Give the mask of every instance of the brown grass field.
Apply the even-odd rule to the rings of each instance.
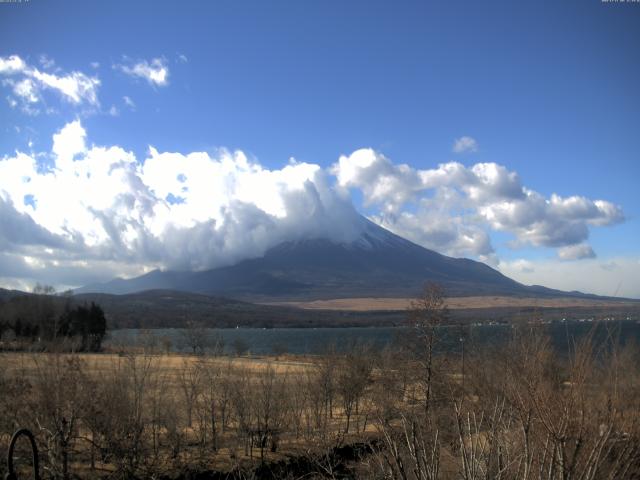
[[[569,297],[544,299],[537,298],[494,296],[471,296],[469,297],[451,297],[446,299],[447,307],[452,310],[463,309],[481,309],[507,307],[513,307],[522,308],[526,307],[549,308],[596,307],[607,307],[638,306],[638,302],[622,300],[605,300],[574,298]],[[395,311],[407,309],[413,299],[409,298],[343,298],[337,299],[306,301],[276,302],[264,303],[268,305],[292,306],[304,309],[319,310],[375,311]]]
[[[128,366],[132,359],[141,367],[149,366],[151,375],[162,380],[162,396],[169,399],[168,405],[182,416],[184,412],[184,401],[181,378],[186,372],[194,372],[200,362],[206,361],[206,369],[233,372],[232,376],[239,375],[243,372],[249,375],[253,385],[271,370],[288,384],[313,371],[314,365],[310,359],[301,356],[221,357],[206,357],[189,355],[144,353],[133,351],[125,354],[111,353],[87,353],[73,354],[18,352],[0,352],[0,369],[5,378],[18,378],[34,381],[61,359],[63,364],[76,357],[83,363],[82,371],[90,378],[108,378],[114,375],[132,373]],[[201,451],[197,448],[198,420],[194,418],[194,425],[180,427],[183,446],[180,457],[183,464],[205,469],[228,471],[239,465],[251,465],[258,455],[259,450],[254,446],[249,455],[243,452],[242,442],[238,442],[232,429],[220,434],[221,447],[214,453],[210,449],[205,461],[201,456]],[[76,442],[76,450],[71,467],[82,478],[99,478],[115,474],[113,464],[96,461],[96,470],[89,469],[88,446],[81,442]],[[302,439],[290,439],[281,445],[279,453],[265,452],[266,458],[271,461],[283,460],[289,455],[298,455],[305,451]],[[336,410],[332,429],[339,432],[344,419]],[[168,472],[174,470],[165,451],[163,461]],[[0,435],[3,446],[9,432]],[[44,448],[44,443],[38,437],[38,443]],[[368,432],[373,429],[373,425],[367,425]],[[28,472],[29,468],[23,467],[24,472]]]
[[[205,357],[212,366],[220,366],[226,368],[241,368],[257,374],[262,373],[269,368],[280,374],[297,374],[306,372],[313,368],[313,362],[302,356],[281,355],[281,356],[225,357]],[[4,372],[10,373],[17,371],[28,372],[36,368],[38,361],[43,362],[47,356],[60,354],[20,352],[0,352],[0,363]],[[170,376],[177,376],[180,372],[202,360],[202,356],[174,354],[160,354],[151,356],[157,368]],[[87,367],[89,373],[98,373],[107,371],[125,360],[126,356],[115,353],[83,353],[75,355],[80,357]]]
[[[430,355],[437,340],[435,326],[417,324],[414,337],[396,349],[379,351],[363,346],[318,356],[223,357],[161,354],[155,349],[91,353],[0,352],[0,451],[6,450],[10,435],[18,428],[29,428],[36,436],[42,464],[52,474],[44,478],[156,478],[184,480],[194,472],[242,473],[232,479],[305,479],[336,478],[407,480],[432,478],[474,480],[478,478],[529,479],[525,471],[551,471],[545,479],[640,479],[640,351],[633,342],[621,346],[612,334],[604,346],[594,343],[592,335],[576,341],[567,358],[556,353],[543,327],[526,325],[513,330],[511,339],[500,349],[465,349],[466,355]],[[439,474],[431,477],[403,476],[396,465],[433,469]],[[301,470],[281,471],[275,476],[256,475],[260,466],[271,468],[303,466]],[[350,456],[358,445],[368,447],[362,457]],[[349,477],[334,475],[336,467],[348,468]],[[481,477],[469,474],[470,468],[487,473]],[[20,470],[26,472],[29,465],[23,462]]]
[[[211,469],[228,471],[241,465],[248,466],[254,465],[258,458],[260,449],[254,444],[247,454],[244,441],[237,438],[236,421],[224,432],[219,433],[220,446],[214,451],[208,448],[204,456],[198,440],[200,425],[196,409],[202,414],[202,402],[195,401],[193,424],[189,426],[184,423],[184,381],[201,367],[214,371],[225,372],[232,383],[240,376],[247,375],[249,379],[248,385],[255,389],[260,389],[262,379],[273,373],[284,388],[277,391],[276,398],[281,398],[282,393],[293,394],[293,389],[305,376],[314,374],[318,367],[312,358],[291,355],[248,357],[219,357],[141,352],[132,351],[124,354],[112,353],[92,353],[0,352],[0,372],[5,379],[21,379],[36,384],[42,381],[43,375],[60,375],[55,369],[56,364],[64,369],[75,358],[81,362],[81,370],[85,378],[97,379],[125,375],[150,375],[149,379],[156,378],[146,383],[145,403],[151,401],[153,396],[159,395],[169,401],[164,404],[179,415],[181,452],[178,458],[170,459],[170,449],[164,440],[162,465],[170,475],[177,475],[176,465],[188,466],[202,470]],[[101,478],[116,474],[113,463],[95,460],[95,469],[89,468],[89,446],[82,441],[76,441],[70,468],[82,478]],[[281,439],[278,452],[264,451],[266,461],[286,460],[290,456],[306,455],[312,447],[302,436],[288,434]],[[340,436],[344,423],[344,414],[341,410],[336,399],[336,405],[332,410],[332,416],[327,427],[331,437]],[[356,427],[351,436],[354,441],[375,432],[374,423],[365,421],[363,427],[358,430],[356,419],[361,420],[362,415],[354,415],[353,423]],[[5,448],[12,429],[0,432],[0,445]],[[200,378],[198,387],[199,395],[203,394],[205,380]],[[282,401],[275,398],[273,408],[286,408],[274,406]],[[41,449],[46,443],[38,436]],[[33,399],[20,398],[29,405]],[[140,369],[136,371],[131,369],[132,362]],[[30,426],[35,433],[42,433],[38,428]],[[28,466],[21,465],[21,470],[28,472]],[[81,429],[83,438],[90,435]],[[33,405],[39,405],[44,401],[40,399]],[[0,407],[4,399],[0,395]],[[66,386],[59,385],[64,391]]]

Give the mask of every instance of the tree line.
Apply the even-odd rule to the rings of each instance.
[[[54,344],[65,345],[78,351],[100,351],[107,328],[105,313],[101,307],[93,302],[89,304],[77,304],[69,294],[57,295],[52,287],[37,285],[32,294],[16,295],[0,303],[0,338],[4,346],[46,348]]]

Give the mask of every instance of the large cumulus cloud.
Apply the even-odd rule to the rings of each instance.
[[[361,190],[365,205],[379,208],[380,214],[373,216],[382,225],[423,245],[454,255],[477,255],[489,261],[494,251],[487,234],[487,229],[508,232],[514,236],[513,247],[528,245],[559,248],[559,256],[564,259],[592,258],[595,254],[586,243],[591,227],[611,225],[625,221],[621,207],[604,200],[592,200],[581,196],[561,197],[555,194],[548,198],[523,185],[517,173],[495,163],[479,163],[469,167],[456,162],[441,164],[436,169],[419,170],[406,165],[396,165],[380,153],[370,149],[363,149],[341,158],[331,167],[341,188]]]
[[[201,270],[231,264],[242,259],[261,255],[269,248],[287,240],[326,236],[338,242],[349,242],[358,237],[362,224],[347,194],[333,188],[331,179],[320,166],[292,161],[282,169],[268,170],[239,151],[233,152],[222,149],[213,154],[202,152],[189,153],[161,152],[150,146],[147,158],[139,159],[121,147],[88,145],[86,132],[79,121],[73,121],[54,134],[49,166],[45,169],[41,160],[21,152],[0,160],[0,225],[5,233],[0,234],[0,242],[5,258],[5,265],[13,264],[11,271],[36,275],[39,269],[66,268],[67,283],[76,284],[87,275],[85,270],[100,264],[112,273],[117,264],[127,266],[123,271],[138,273],[150,268]],[[24,250],[30,245],[36,245],[39,253]],[[78,269],[77,278],[73,279],[73,268]],[[25,264],[25,258],[35,259]]]
[[[341,157],[330,169],[293,160],[280,169],[268,169],[239,151],[193,152],[160,152],[151,146],[143,159],[119,146],[92,145],[80,121],[71,122],[54,134],[51,152],[38,154],[15,153],[0,160],[0,283],[16,285],[26,279],[75,286],[119,276],[133,276],[153,268],[200,270],[232,264],[242,259],[259,256],[280,242],[325,236],[337,242],[351,242],[359,236],[363,223],[351,200],[354,191],[360,192],[371,220],[420,244],[450,255],[473,256],[497,265],[498,260],[489,236],[492,229],[513,234],[512,248],[528,245],[557,248],[560,259],[573,260],[596,256],[587,242],[591,228],[624,221],[622,210],[609,202],[577,196],[547,198],[523,185],[517,174],[496,163],[481,163],[468,167],[453,161],[425,171],[403,164],[397,164],[378,152],[366,148]],[[23,68],[15,59],[4,70]]]

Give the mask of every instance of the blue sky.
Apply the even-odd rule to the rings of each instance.
[[[224,163],[225,154],[238,161],[236,150],[265,172],[281,172],[291,161],[320,167],[321,181],[340,198],[347,193],[357,209],[388,228],[443,253],[482,259],[524,282],[612,294],[620,283],[620,293],[640,297],[640,198],[636,184],[640,178],[640,61],[640,4],[592,0],[557,2],[372,2],[53,2],[33,1],[0,4],[0,58],[18,57],[24,66],[20,72],[0,74],[0,157],[6,161],[22,151],[36,163],[62,168],[61,146],[53,152],[53,135],[65,131],[59,141],[85,140],[70,156],[88,158],[92,146],[119,146],[143,166],[151,145],[159,154],[207,152],[212,162]],[[157,245],[152,254],[126,242],[124,253],[114,248],[115,238],[78,227],[82,242],[60,223],[47,223],[35,208],[18,201],[28,190],[10,190],[8,175],[0,183],[13,216],[54,235],[49,246],[15,238],[0,243],[5,259],[4,284],[22,286],[41,279],[65,286],[94,278],[80,270],[83,261],[102,276],[136,274],[131,268],[211,267],[218,264],[179,260]],[[516,202],[552,202],[553,194],[564,200],[579,195],[585,215],[577,218],[561,200],[528,223],[521,217],[495,220],[499,207]],[[168,215],[161,225],[137,218],[159,244],[168,225],[190,228],[215,218],[218,231],[224,220],[216,214],[204,215],[193,199],[185,200],[193,209]],[[444,183],[424,183],[423,173],[457,161],[465,171]],[[489,177],[499,183],[510,172],[517,175],[516,194],[506,196],[485,182],[482,193],[471,185]],[[97,80],[76,99],[43,73],[82,82]],[[258,254],[285,233],[280,233],[233,252],[232,258]],[[272,200],[225,191],[234,198],[210,200],[217,208],[237,199],[257,205]],[[287,202],[264,211],[276,218],[290,217]],[[158,195],[160,178],[145,180],[141,181]],[[279,184],[310,176],[279,174]],[[443,231],[447,213],[454,218],[455,231]],[[468,136],[467,147],[454,152],[454,141]],[[604,200],[617,209],[596,210],[596,200]],[[119,218],[115,229],[133,228],[130,220]],[[65,182],[46,181],[51,195]],[[539,196],[523,201],[522,188]],[[497,165],[505,170],[488,170],[474,165]],[[24,79],[33,91],[16,90]],[[37,248],[57,251],[40,258]],[[164,71],[163,82],[147,77]],[[115,207],[97,201],[103,213]],[[567,229],[567,236],[550,234]]]

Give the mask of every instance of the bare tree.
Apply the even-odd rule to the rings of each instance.
[[[150,388],[158,371],[153,357],[145,356],[128,356],[114,361],[110,372],[103,376],[99,393],[95,400],[101,413],[95,428],[104,441],[105,449],[120,475],[129,478],[134,476],[139,467],[148,460],[147,444],[147,435],[150,423],[148,407],[148,400],[151,393]]]
[[[182,366],[178,374],[178,384],[183,398],[186,415],[186,425],[191,429],[193,421],[193,410],[198,396],[201,390],[201,385],[204,374],[204,370],[199,362],[193,362],[189,359],[183,359]]]
[[[78,435],[79,422],[82,415],[82,389],[85,383],[83,379],[83,363],[78,356],[69,356],[58,354],[53,354],[42,357],[34,356],[36,366],[35,370],[33,395],[30,399],[32,404],[34,420],[45,439],[50,461],[50,471],[55,478],[70,479],[69,458]]]
[[[249,345],[244,339],[240,338],[236,338],[232,343],[232,346],[236,355],[241,356],[246,355],[249,350]]]
[[[342,406],[346,421],[344,433],[349,433],[350,425],[353,413],[357,414],[360,401],[371,378],[372,366],[371,351],[362,345],[354,345],[347,354],[343,356],[338,368],[336,386],[342,400]]]
[[[221,416],[221,406],[224,401],[223,387],[222,368],[218,363],[203,359],[198,363],[202,372],[201,389],[202,393],[199,399],[198,408],[200,420],[201,438],[201,444],[206,445],[207,432],[210,432],[211,440],[211,448],[216,452],[219,447],[219,420]]]
[[[191,350],[194,355],[204,354],[210,343],[209,332],[203,325],[189,320],[181,331],[182,335],[182,342],[185,347]]]
[[[279,438],[285,426],[286,414],[290,411],[288,407],[287,380],[287,373],[277,373],[272,365],[268,365],[267,369],[259,375],[254,397],[255,422],[252,426],[252,431],[258,441],[261,462],[264,462],[264,453],[269,441],[273,453],[278,447]]]
[[[247,369],[243,368],[235,368],[232,375],[228,377],[230,405],[232,407],[235,421],[237,438],[244,446],[245,455],[251,455],[252,447],[251,442],[252,438],[251,433],[255,413],[253,410],[252,400],[253,390],[250,375]]]
[[[443,288],[437,284],[429,283],[424,287],[421,295],[411,302],[408,312],[408,318],[409,326],[412,332],[408,340],[408,344],[414,354],[419,367],[418,383],[421,385],[425,417],[428,418],[432,400],[434,381],[434,349],[438,340],[438,327],[445,323],[448,315]]]

